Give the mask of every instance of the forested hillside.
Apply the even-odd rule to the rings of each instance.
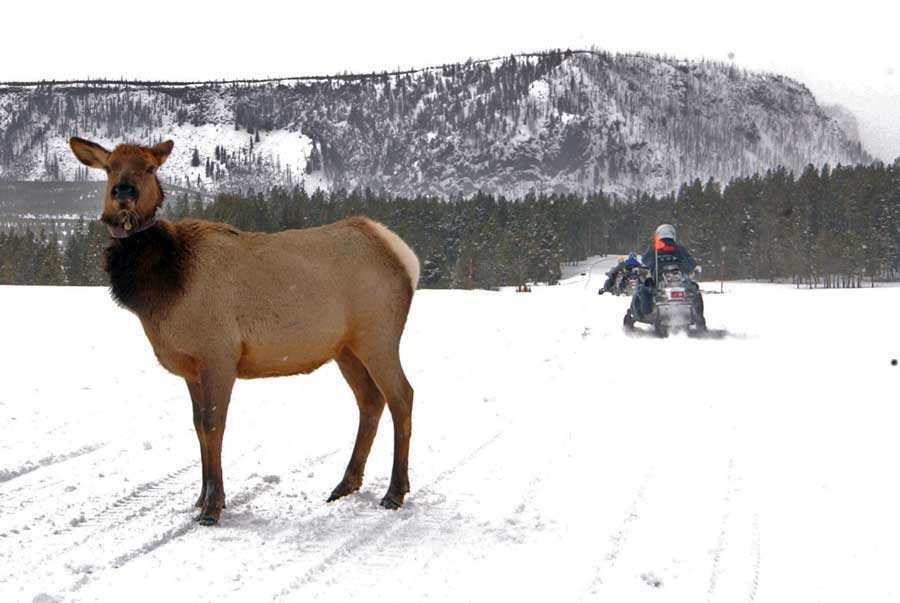
[[[222,193],[211,204],[184,194],[169,200],[165,213],[169,218],[196,217],[227,222],[245,230],[271,231],[320,225],[351,215],[365,214],[394,228],[418,252],[422,265],[420,288],[469,287],[491,287],[535,281],[554,283],[560,276],[560,262],[583,259],[591,255],[644,251],[657,224],[670,221],[678,227],[679,239],[705,268],[704,278],[789,279],[801,286],[855,287],[900,277],[900,161],[889,167],[878,162],[868,166],[817,169],[810,166],[797,177],[783,169],[734,180],[725,186],[714,180],[683,185],[676,194],[619,200],[603,194],[529,195],[517,200],[482,193],[445,202],[437,198],[389,196],[364,190],[307,193],[302,188],[278,189],[248,197]],[[102,250],[109,238],[105,227],[95,220],[83,221],[64,246],[58,244],[56,233],[11,232],[0,235],[0,284],[105,284],[101,266]]]

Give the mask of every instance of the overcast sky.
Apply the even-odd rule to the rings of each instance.
[[[876,156],[891,161],[900,153],[900,0],[887,0],[834,3],[782,0],[736,2],[696,0],[589,2],[561,1],[490,3],[485,0],[332,2],[312,5],[286,0],[256,0],[240,3],[203,3],[187,0],[66,2],[64,6],[49,8],[40,1],[7,0],[0,12],[0,81],[97,77],[193,79],[310,75],[415,67],[559,47],[583,48],[594,45],[609,51],[664,53],[686,58],[733,59],[739,66],[785,73],[806,83],[822,103],[841,103],[857,115],[865,147]]]

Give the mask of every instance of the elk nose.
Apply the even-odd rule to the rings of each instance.
[[[135,187],[126,183],[121,183],[114,186],[111,191],[112,197],[117,200],[127,200],[137,198],[137,191]]]

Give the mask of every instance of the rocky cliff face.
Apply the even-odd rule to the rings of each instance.
[[[177,149],[162,175],[173,185],[210,191],[304,183],[305,187],[366,186],[408,196],[468,194],[478,189],[517,196],[529,190],[567,192],[664,193],[693,178],[726,180],[781,165],[799,172],[805,164],[852,163],[869,160],[852,127],[852,116],[823,110],[803,84],[778,75],[747,72],[728,64],[687,62],[664,57],[564,51],[520,56],[405,72],[242,83],[73,83],[0,85],[0,180],[83,180],[102,176],[88,173],[70,155],[65,140],[75,134],[112,146],[122,140],[150,142],[172,137]]]

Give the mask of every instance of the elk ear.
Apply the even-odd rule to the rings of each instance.
[[[70,147],[77,158],[84,164],[91,168],[103,169],[107,166],[107,162],[110,152],[101,146],[93,142],[76,137],[71,137],[69,141]]]
[[[156,159],[158,167],[163,165],[170,154],[174,146],[174,142],[171,140],[167,140],[148,149],[155,159]]]

